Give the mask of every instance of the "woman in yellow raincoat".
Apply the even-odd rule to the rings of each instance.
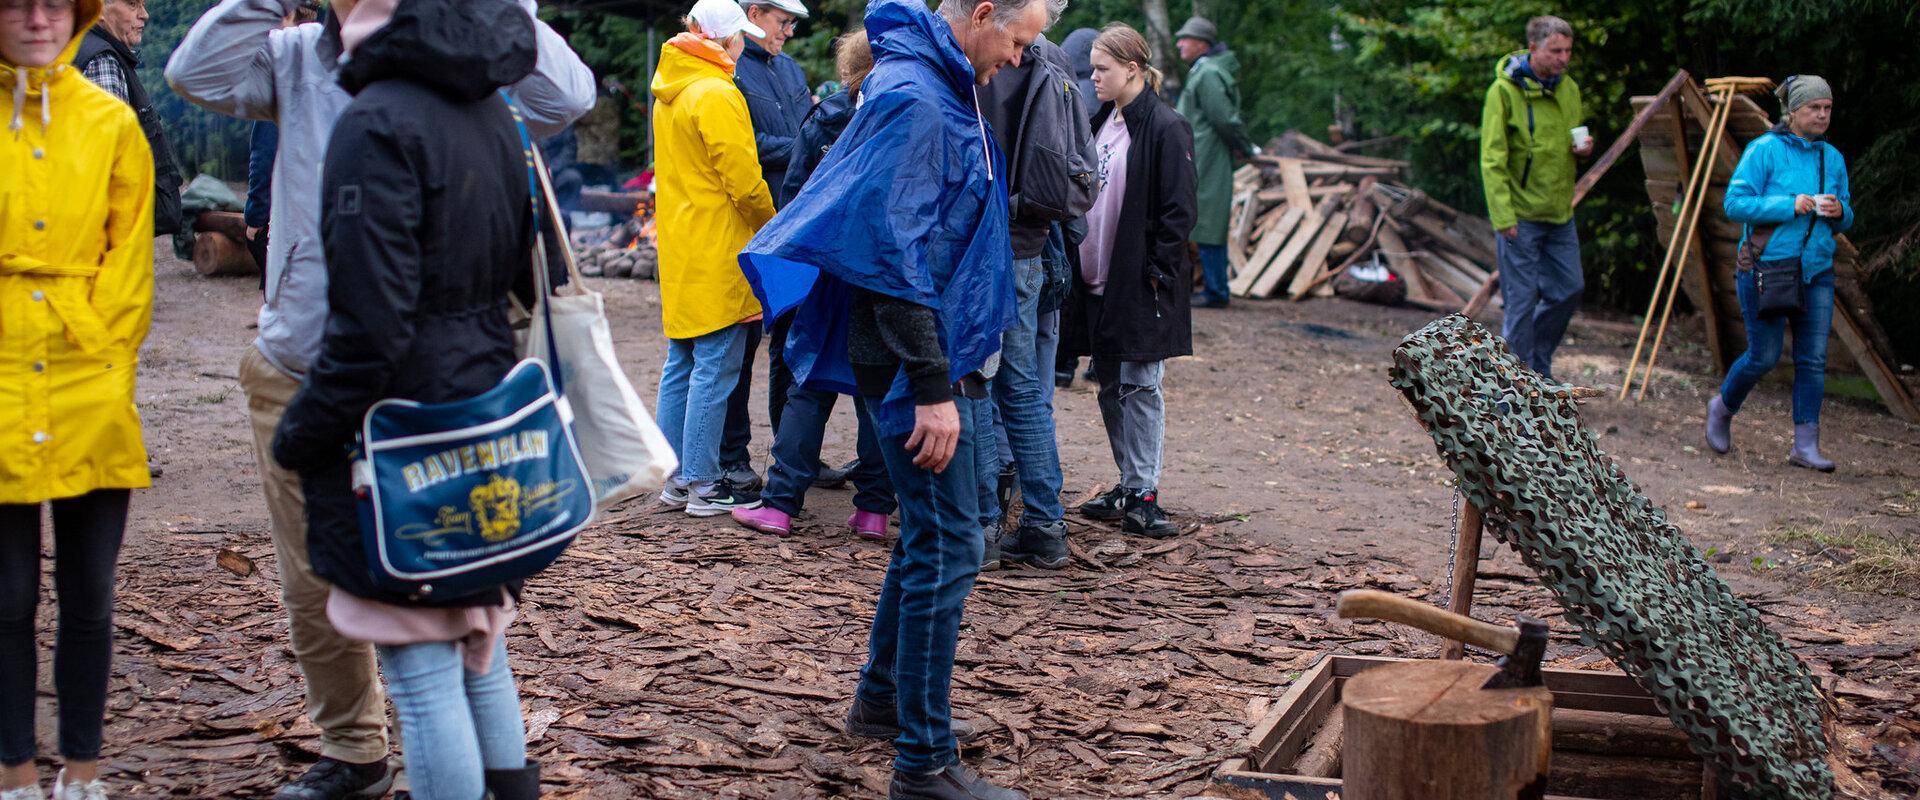
[[[32,800],[42,797],[34,764],[37,649],[34,630],[41,572],[41,505],[52,502],[59,626],[55,655],[61,770],[55,782],[55,800],[95,800],[107,797],[96,772],[110,663],[114,572],[128,508],[129,489],[148,487],[150,479],[134,395],[137,356],[152,317],[153,187],[152,156],[132,108],[89,82],[70,62],[85,32],[101,16],[102,0],[0,0],[0,166],[0,800]]]
[[[774,212],[770,191],[762,176],[747,105],[732,76],[747,33],[762,35],[733,0],[699,0],[687,18],[688,29],[665,44],[653,82],[657,240],[663,321],[669,347],[656,406],[657,419],[680,460],[680,472],[660,496],[664,505],[684,507],[691,516],[712,516],[759,505],[759,496],[726,480],[718,462],[726,400],[738,381],[750,324],[758,324],[761,310],[738,264],[738,253]]]

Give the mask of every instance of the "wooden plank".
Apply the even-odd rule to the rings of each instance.
[[[1282,184],[1288,203],[1297,208],[1307,209],[1312,207],[1312,201],[1309,195],[1305,172],[1305,165],[1301,160],[1289,158],[1282,161],[1280,168]]]
[[[1253,761],[1250,765],[1256,771],[1277,771],[1286,765],[1273,764],[1273,758],[1276,753],[1288,752],[1280,746],[1290,739],[1303,741],[1307,733],[1321,722],[1307,713],[1315,705],[1303,701],[1320,692],[1332,692],[1334,685],[1332,670],[1333,658],[1322,657],[1295,681],[1251,733]]]
[[[1449,290],[1426,276],[1416,260],[1407,253],[1407,246],[1391,223],[1381,228],[1378,246],[1381,253],[1387,260],[1389,268],[1408,285],[1410,297],[1417,301],[1429,301],[1457,308],[1461,300]]]
[[[1345,223],[1349,215],[1344,211],[1335,214],[1329,219],[1308,249],[1299,266],[1293,271],[1293,279],[1287,290],[1289,296],[1297,295],[1307,290],[1325,267],[1329,252],[1344,232]]]
[[[1230,292],[1236,296],[1244,297],[1264,272],[1270,269],[1275,257],[1309,212],[1299,209],[1282,206],[1283,212],[1273,227],[1261,236],[1258,248],[1247,258],[1247,266],[1231,279],[1229,285]]]
[[[1402,221],[1440,246],[1456,251],[1481,264],[1497,264],[1498,260],[1495,252],[1483,243],[1461,235],[1449,229],[1436,220],[1425,215],[1417,215]]]
[[[1677,71],[1650,103],[1640,111],[1627,129],[1602,156],[1579,180],[1574,191],[1572,202],[1576,207],[1584,197],[1614,164],[1652,118],[1666,106],[1680,89],[1682,84],[1692,82],[1689,74],[1683,69]]]
[[[1267,297],[1287,277],[1295,263],[1309,247],[1325,224],[1325,217],[1316,213],[1306,214],[1279,253],[1250,286],[1245,297]]]
[[[1862,331],[1853,311],[1847,305],[1836,303],[1833,319],[1833,328],[1889,408],[1898,417],[1911,423],[1920,423],[1920,407],[1899,379],[1877,353]]]
[[[1246,261],[1248,240],[1251,234],[1254,204],[1253,191],[1245,191],[1235,196],[1231,211],[1231,221],[1227,251],[1231,269],[1237,272],[1244,269]]]

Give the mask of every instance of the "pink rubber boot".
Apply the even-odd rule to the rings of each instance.
[[[848,525],[854,534],[862,538],[874,540],[883,540],[887,539],[888,521],[888,515],[867,511],[857,511],[848,519]]]
[[[789,515],[776,509],[764,505],[753,509],[736,509],[730,512],[733,520],[743,526],[760,532],[783,536],[791,535],[791,519]]]

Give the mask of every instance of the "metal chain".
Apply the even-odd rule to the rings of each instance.
[[[1457,479],[1453,482],[1451,523],[1448,533],[1448,552],[1445,588],[1441,598],[1441,606],[1450,608],[1453,593],[1454,575],[1456,569],[1459,538],[1461,493]]]
[[[1405,394],[1457,481],[1455,535],[1457,541],[1459,503],[1470,502],[1483,511],[1485,528],[1514,549],[1559,601],[1587,644],[1597,647],[1646,690],[1732,792],[1756,800],[1831,800],[1834,780],[1826,760],[1825,703],[1809,672],[1753,607],[1737,597],[1662,510],[1645,497],[1581,424],[1569,390],[1523,367],[1496,335],[1462,316],[1452,314],[1407,337],[1395,351],[1390,381]]]

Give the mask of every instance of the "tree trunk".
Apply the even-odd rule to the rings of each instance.
[[[1349,800],[1536,800],[1544,794],[1549,757],[1551,693],[1543,687],[1489,690],[1479,688],[1496,670],[1493,666],[1461,661],[1416,661],[1377,667],[1348,680],[1342,691],[1346,746],[1342,761],[1343,797]]]
[[[1170,66],[1178,60],[1171,37],[1172,28],[1170,24],[1166,0],[1141,0],[1141,7],[1147,21],[1146,37],[1153,50],[1153,65],[1166,75],[1166,81],[1170,88],[1178,86],[1181,82]]]

